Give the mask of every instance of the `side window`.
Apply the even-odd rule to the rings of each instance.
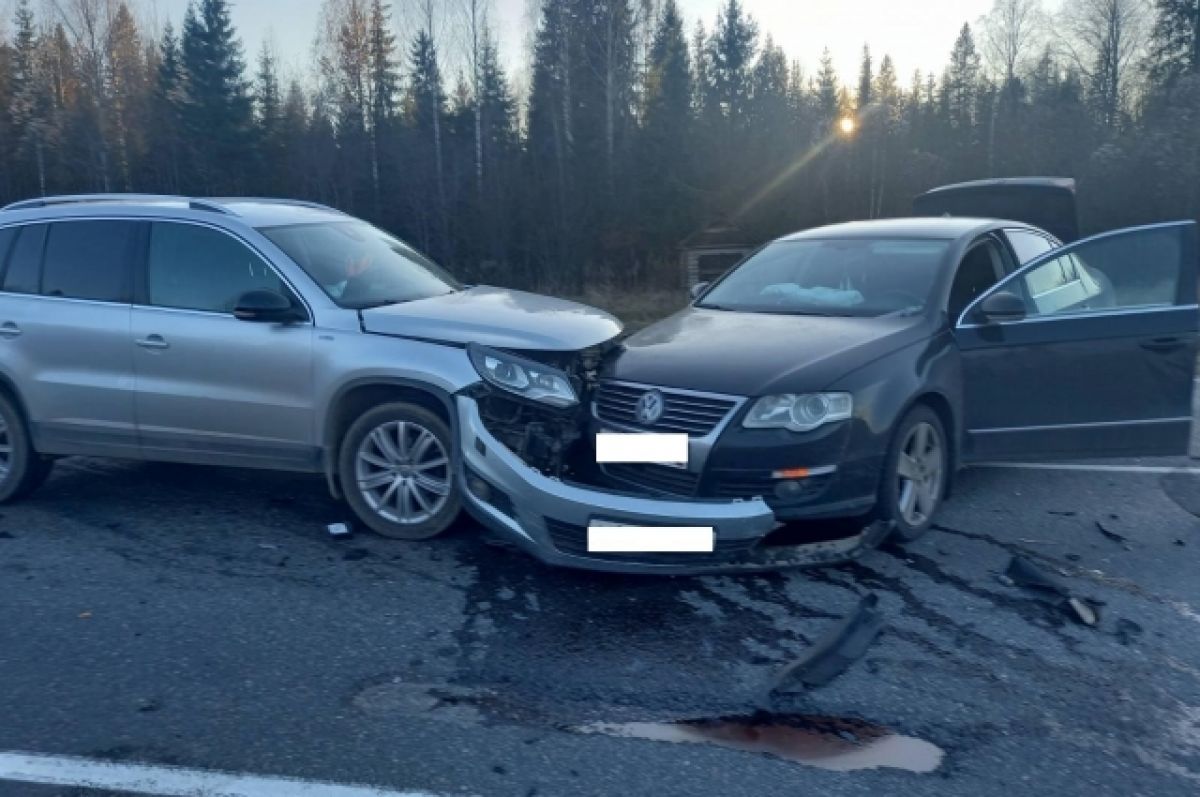
[[[948,304],[948,315],[953,321],[957,320],[966,307],[980,295],[998,282],[1004,275],[1003,263],[996,241],[985,240],[972,246],[964,256],[959,266],[952,284]]]
[[[1043,236],[1028,230],[1008,229],[1005,234],[1015,253],[1021,266],[1052,250],[1055,246],[1050,240]]]
[[[131,267],[135,256],[134,249],[137,239],[137,222],[123,221],[70,221],[51,224],[45,250],[41,292],[45,296],[117,302],[129,300]]]
[[[227,313],[232,313],[239,297],[248,291],[264,289],[291,295],[278,276],[260,257],[231,235],[199,225],[163,222],[152,225],[148,260],[147,287],[148,303],[153,306]]]
[[[1018,278],[1017,282],[1026,301],[1027,314],[1031,316],[1170,306],[1176,303],[1183,264],[1183,241],[1179,228],[1167,227],[1128,231],[1081,243],[1062,255],[1037,266]]]
[[[3,274],[9,251],[20,230],[20,227],[10,227],[0,229],[0,274]]]
[[[23,226],[17,235],[17,240],[12,246],[2,287],[5,292],[31,294],[36,294],[39,289],[41,269],[47,226],[43,224]]]

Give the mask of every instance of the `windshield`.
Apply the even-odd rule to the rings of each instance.
[[[363,221],[344,221],[261,228],[261,232],[305,270],[339,306],[356,309],[399,303],[451,293],[461,288],[452,276],[411,247]]]
[[[929,300],[943,257],[950,245],[948,240],[855,238],[849,239],[780,241],[767,246],[751,256],[704,295],[697,306],[714,309],[806,315],[874,316],[907,311],[920,312]]]

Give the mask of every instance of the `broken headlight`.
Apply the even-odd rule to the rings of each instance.
[[[527,399],[562,408],[574,406],[579,403],[578,396],[566,373],[550,366],[497,350],[471,343],[468,347],[468,353],[476,369],[483,379],[494,386]]]

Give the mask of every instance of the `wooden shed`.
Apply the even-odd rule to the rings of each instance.
[[[685,287],[690,288],[699,283],[713,281],[755,248],[755,244],[748,242],[742,230],[729,222],[717,221],[684,239],[680,244],[681,260],[685,277]]]

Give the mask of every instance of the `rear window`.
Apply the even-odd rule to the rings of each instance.
[[[1023,265],[1030,262],[1039,256],[1048,252],[1055,247],[1053,243],[1045,237],[1026,230],[1008,229],[1005,233],[1017,256],[1019,261]]]
[[[4,277],[3,290],[7,292],[33,294],[39,291],[40,271],[46,231],[46,224],[26,225],[21,228],[12,247]]]
[[[128,301],[131,269],[137,228],[137,222],[119,221],[75,221],[52,223],[46,247],[41,292],[47,296],[103,301]]]

